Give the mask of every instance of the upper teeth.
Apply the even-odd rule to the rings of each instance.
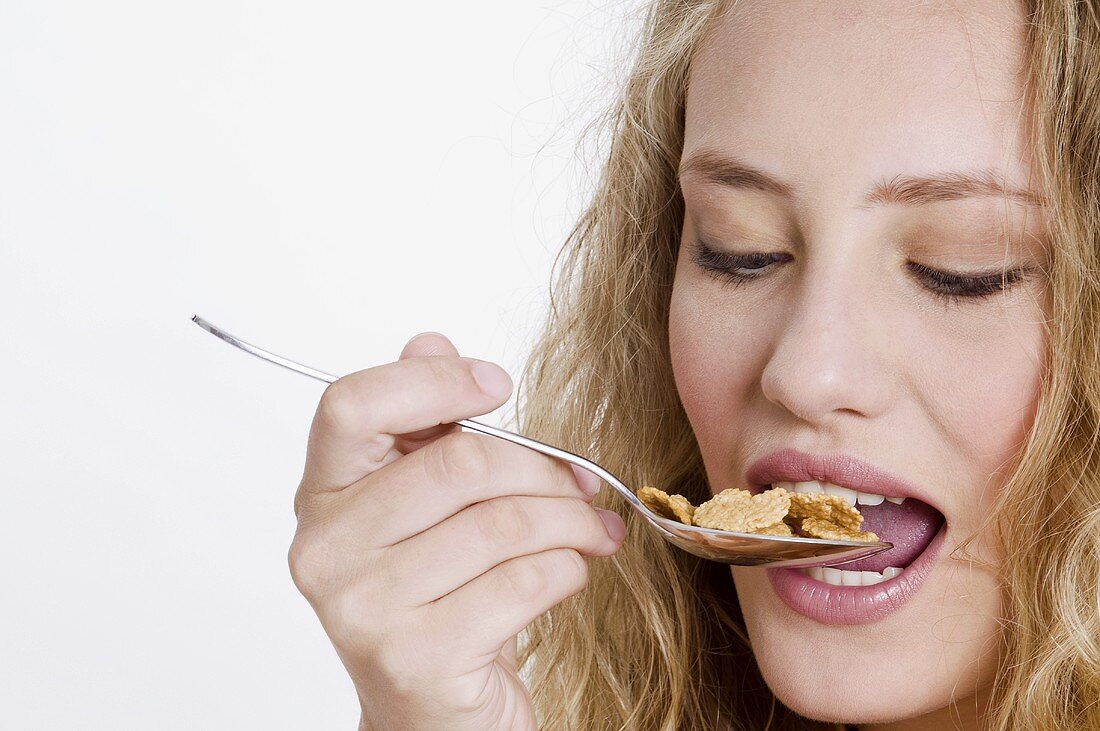
[[[851,505],[859,504],[864,505],[879,505],[885,500],[899,505],[904,501],[905,497],[884,497],[883,495],[866,492],[861,492],[822,481],[806,481],[804,482],[776,482],[772,487],[782,487],[789,492],[816,493],[824,492],[842,497]]]

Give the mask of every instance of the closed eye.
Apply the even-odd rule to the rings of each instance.
[[[921,285],[935,297],[947,302],[979,301],[998,292],[1003,292],[1024,279],[1027,271],[1021,268],[1001,270],[978,274],[967,274],[945,271],[911,261],[906,263],[906,268]],[[693,242],[692,261],[713,277],[728,283],[739,284],[759,279],[776,266],[793,259],[792,255],[782,252],[754,252],[746,254],[735,254],[718,251],[700,240]]]
[[[1019,268],[978,274],[965,274],[943,271],[914,262],[907,262],[907,268],[924,287],[939,298],[952,302],[959,302],[965,300],[979,300],[995,293],[1004,291],[1024,278],[1025,271]]]
[[[793,257],[785,252],[756,252],[745,254],[732,254],[718,251],[698,240],[693,243],[692,261],[708,273],[723,281],[738,284],[759,278],[775,265],[790,261]]]

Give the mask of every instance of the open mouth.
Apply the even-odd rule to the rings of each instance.
[[[850,625],[880,621],[905,605],[919,590],[932,573],[946,538],[948,522],[942,509],[933,504],[937,494],[866,461],[846,454],[813,454],[786,447],[759,458],[747,467],[745,478],[751,489],[761,490],[773,485],[794,492],[824,493],[840,496],[864,516],[859,529],[875,533],[880,539],[891,543],[893,548],[873,556],[833,566],[809,569],[787,568],[767,569],[767,576],[778,598],[794,611],[823,624]]]
[[[945,517],[938,509],[914,497],[893,497],[861,492],[823,482],[778,482],[773,485],[784,488],[791,492],[823,492],[840,495],[857,508],[864,518],[859,529],[873,532],[883,541],[893,544],[893,548],[881,553],[834,567],[819,567],[801,570],[805,575],[828,584],[838,586],[869,586],[897,578],[924,552],[945,522]]]

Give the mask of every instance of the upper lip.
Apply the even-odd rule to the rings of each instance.
[[[764,488],[776,482],[824,481],[860,492],[878,494],[888,497],[906,498],[911,497],[931,505],[943,513],[934,497],[926,490],[905,481],[869,463],[848,455],[818,455],[806,453],[795,449],[782,449],[765,455],[751,464],[746,473],[748,484],[754,488]]]

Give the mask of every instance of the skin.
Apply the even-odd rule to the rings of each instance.
[[[587,556],[609,556],[620,547],[626,529],[618,514],[589,505],[600,484],[597,478],[537,452],[493,437],[461,432],[452,422],[491,411],[506,402],[513,384],[499,365],[460,357],[452,342],[439,333],[423,333],[408,342],[397,361],[347,375],[326,388],[311,426],[305,470],[294,501],[298,524],[288,558],[295,584],[311,604],[355,686],[362,709],[360,729],[537,730],[530,699],[516,671],[516,634],[536,617],[587,585]]]
[[[908,206],[862,206],[862,192],[884,178],[974,167],[997,169],[1014,185],[1027,188],[1030,169],[1019,74],[1023,44],[1017,9],[1006,3],[974,2],[955,7],[906,3],[810,3],[787,1],[744,3],[749,19],[729,17],[715,26],[694,60],[687,106],[684,160],[703,150],[735,155],[791,184],[792,198],[716,184],[687,171],[681,178],[686,211],[669,321],[672,362],[678,390],[699,443],[713,492],[745,485],[746,466],[779,447],[854,455],[933,492],[948,521],[945,550],[922,588],[902,609],[871,625],[823,626],[781,604],[762,570],[733,569],[732,576],[762,673],[779,700],[807,717],[885,729],[979,728],[998,650],[997,548],[979,534],[964,555],[950,556],[978,527],[1034,415],[1043,349],[1047,296],[1040,276],[1029,276],[988,298],[945,301],[906,268],[909,261],[961,274],[1001,268],[1040,271],[1047,241],[1039,210],[991,196]],[[590,506],[597,481],[541,454],[493,438],[459,433],[450,423],[489,412],[506,402],[512,383],[498,366],[461,357],[445,336],[428,332],[410,340],[397,361],[342,377],[324,392],[311,428],[306,467],[294,504],[299,524],[288,556],[293,580],[314,609],[355,686],[362,708],[361,729],[536,729],[530,701],[515,668],[515,635],[534,618],[587,585],[586,557],[614,554],[626,531],[617,515]],[[782,255],[737,286],[701,268],[690,256],[700,232],[725,253]]]
[[[779,700],[804,716],[880,729],[978,728],[998,654],[997,548],[981,532],[965,552],[954,550],[979,527],[1034,416],[1044,348],[1045,284],[1037,273],[987,298],[944,301],[906,267],[908,261],[959,274],[1018,267],[1040,272],[1046,253],[1042,209],[994,195],[918,205],[861,206],[864,190],[894,176],[974,168],[999,169],[1009,183],[1027,189],[1031,175],[1021,72],[1023,61],[1022,11],[1012,3],[806,2],[753,1],[716,24],[698,51],[690,78],[683,162],[704,149],[732,155],[791,184],[793,198],[714,183],[705,176],[685,172],[681,179],[686,211],[670,311],[669,336],[677,388],[700,446],[712,491],[747,487],[745,469],[757,458],[786,446],[815,454],[851,454],[931,491],[948,520],[945,547],[926,583],[908,603],[878,623],[830,627],[793,612],[777,597],[763,571],[734,567],[732,576],[761,671]],[[722,280],[692,260],[693,243],[701,235],[726,254],[779,253],[785,257],[756,270],[756,280],[735,284]]]

